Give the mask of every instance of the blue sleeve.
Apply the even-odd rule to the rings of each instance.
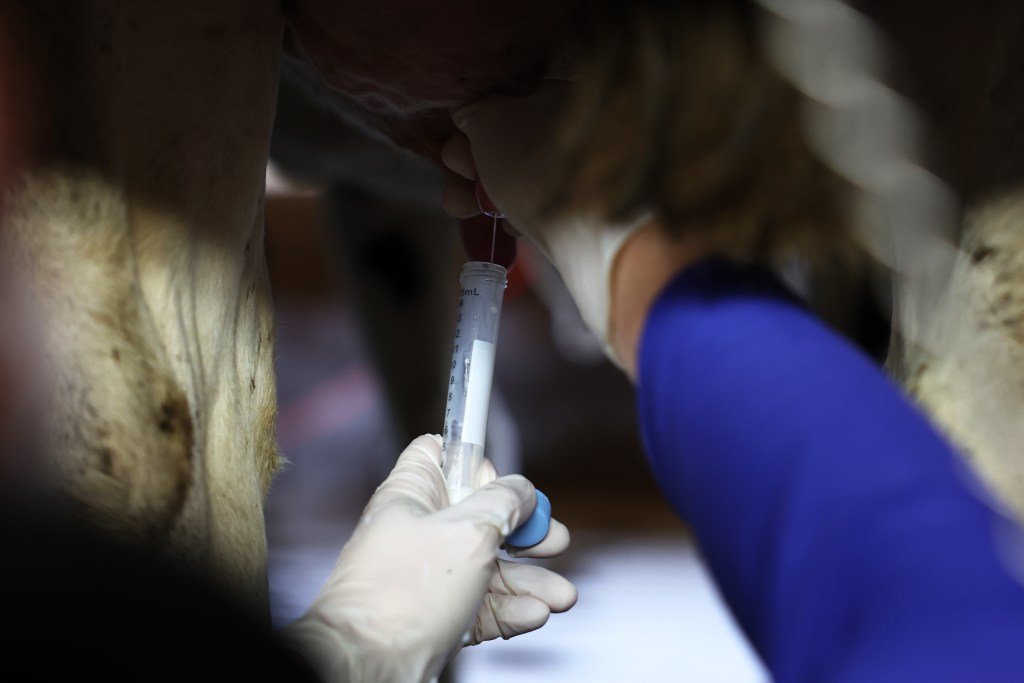
[[[654,475],[676,513],[689,524],[726,603],[778,683],[798,682],[1024,681],[1024,546],[1019,527],[997,512],[972,475],[901,391],[867,357],[816,319],[769,271],[707,260],[681,273],[658,298],[647,318],[640,350],[637,388],[642,435]]]

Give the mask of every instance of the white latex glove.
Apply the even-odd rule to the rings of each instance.
[[[533,242],[560,274],[588,327],[598,336],[608,357],[619,363],[611,349],[610,298],[612,265],[623,243],[634,230],[650,221],[647,216],[628,224],[612,224],[585,215],[573,216],[549,223],[538,218],[536,207],[542,195],[536,179],[551,161],[547,158],[566,96],[566,81],[549,80],[528,97],[495,96],[460,109],[453,114],[453,121],[461,132],[448,140],[442,151],[442,160],[458,177],[449,182],[442,199],[446,211],[455,217],[466,218],[480,213],[472,181],[480,181],[490,198],[519,234]]]
[[[407,683],[433,681],[462,646],[500,637],[507,638],[542,627],[551,613],[567,611],[576,601],[576,588],[563,577],[540,566],[497,559],[504,538],[531,515],[536,502],[533,485],[519,474],[494,479],[494,468],[486,459],[481,481],[491,481],[456,505],[450,506],[441,465],[441,439],[429,434],[413,441],[371,499],[323,588],[305,615],[281,631],[312,659],[326,682],[355,683]],[[548,534],[540,544],[518,552],[519,557],[551,557],[563,551],[569,543],[568,530],[553,519]]]

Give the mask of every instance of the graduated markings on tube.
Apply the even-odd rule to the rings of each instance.
[[[468,371],[469,375],[466,385],[465,413],[462,435],[462,442],[483,446],[484,442],[495,359],[495,343],[479,340],[473,342]]]

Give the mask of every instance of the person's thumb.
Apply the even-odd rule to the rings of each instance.
[[[438,435],[428,434],[415,438],[401,454],[390,474],[375,492],[365,510],[364,515],[371,514],[384,506],[400,504],[410,509],[423,513],[429,513],[447,506],[447,494],[445,482],[441,467],[441,439]]]

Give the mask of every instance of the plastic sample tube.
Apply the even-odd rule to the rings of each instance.
[[[464,265],[460,278],[460,292],[447,397],[443,436],[443,467],[452,504],[459,502],[475,489],[478,470],[483,459],[488,414],[494,369],[495,353],[504,293],[507,285],[507,272],[504,267],[490,262],[472,261]]]

